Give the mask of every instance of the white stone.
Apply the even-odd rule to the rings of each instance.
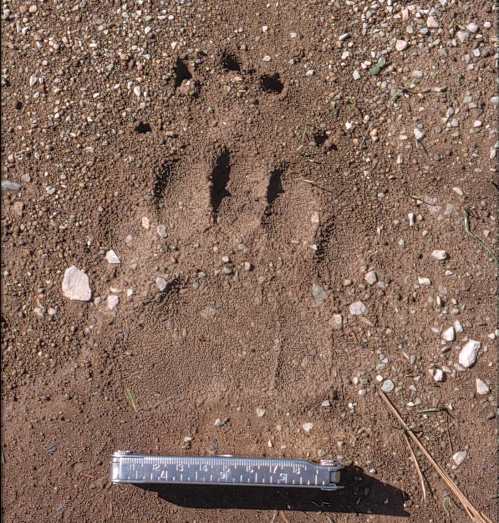
[[[469,38],[469,33],[466,31],[458,31],[456,34],[457,37],[460,42],[463,43]]]
[[[469,340],[462,348],[459,354],[459,363],[462,367],[467,368],[471,367],[476,361],[477,357],[481,344],[479,341],[473,340]]]
[[[455,331],[453,326],[450,327],[443,331],[442,336],[442,337],[445,341],[452,342],[455,340]]]
[[[438,368],[434,370],[433,375],[433,379],[437,382],[442,382],[444,378],[444,374],[442,370]]]
[[[1,191],[10,192],[17,192],[21,189],[21,185],[19,183],[7,180],[2,180],[1,183]]]
[[[156,286],[160,292],[162,292],[166,289],[167,285],[167,282],[164,278],[160,277],[156,277],[155,282]]]
[[[374,271],[370,271],[368,272],[367,272],[364,279],[370,285],[374,285],[377,281],[378,280],[377,273]]]
[[[266,55],[261,59],[265,62],[269,62],[271,61],[271,57],[268,55]]]
[[[315,283],[312,286],[311,293],[315,304],[318,305],[322,305],[326,299],[327,297],[327,291],[321,286]]]
[[[456,333],[462,333],[464,329],[462,325],[459,320],[455,320],[453,325]]]
[[[330,324],[333,330],[341,330],[343,326],[343,319],[341,314],[333,314],[331,320],[330,319]]]
[[[119,297],[116,295],[109,295],[107,298],[107,308],[110,310],[114,310],[117,306],[119,302]]]
[[[307,422],[303,424],[302,427],[305,433],[310,433],[313,428],[314,424],[310,422]]]
[[[435,259],[441,261],[446,260],[448,257],[448,255],[446,251],[442,250],[433,250],[432,254],[430,255]]]
[[[148,218],[146,217],[142,217],[141,222],[142,227],[147,230],[150,228],[150,222]]]
[[[326,400],[328,399],[321,401],[321,407],[326,408],[327,408],[331,407],[331,403],[330,400]]]
[[[395,386],[394,385],[393,381],[389,380],[385,380],[383,383],[381,389],[382,387],[383,392],[388,393],[392,392],[393,391]]]
[[[106,259],[109,264],[120,264],[120,260],[114,250],[108,250],[105,255]]]
[[[456,466],[460,466],[464,461],[467,455],[467,451],[457,451],[452,457],[452,459],[454,463]]]
[[[478,26],[476,23],[472,22],[468,24],[466,28],[469,32],[474,33],[478,32],[479,27]]]
[[[264,416],[266,411],[265,410],[265,409],[259,407],[257,408],[256,409],[256,413],[257,417],[261,417],[260,418]]]
[[[429,16],[427,19],[427,27],[433,29],[437,28],[439,27],[439,23],[435,16]]]
[[[418,128],[414,128],[414,134],[416,141],[420,141],[424,136],[424,131]]]
[[[431,285],[431,281],[429,278],[425,277],[418,277],[418,281],[419,285],[424,286],[429,286]]]
[[[395,46],[396,50],[399,51],[404,51],[408,46],[408,45],[407,41],[403,40],[397,40]]]
[[[361,76],[358,70],[354,70],[352,75],[354,80],[358,80],[362,77]]]
[[[351,315],[356,316],[363,315],[367,314],[367,308],[361,301],[357,301],[357,302],[352,303],[349,308],[350,312]]]
[[[159,237],[163,239],[166,238],[167,235],[166,230],[166,226],[161,224],[157,226],[156,230]]]
[[[85,273],[73,265],[65,270],[62,285],[63,295],[71,300],[88,301],[91,299],[91,290],[89,284],[89,278]]]
[[[476,388],[477,394],[481,395],[485,395],[489,393],[490,392],[490,388],[489,387],[485,382],[478,378],[476,378]]]

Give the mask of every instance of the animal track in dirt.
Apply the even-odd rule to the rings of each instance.
[[[184,81],[189,80],[193,78],[189,63],[177,57],[176,63],[174,68],[174,72],[175,76],[174,83],[175,88],[180,87]]]
[[[163,205],[163,200],[165,191],[173,175],[175,167],[175,160],[167,160],[159,167],[154,175],[153,188],[153,199],[155,207],[158,208]]]
[[[146,122],[142,122],[142,120],[134,129],[137,134],[144,134],[152,132],[152,128],[150,124]]]
[[[239,72],[241,71],[241,66],[240,62],[238,58],[233,52],[226,51],[222,53],[221,62],[222,68],[228,71]]]
[[[266,206],[263,218],[262,216],[263,221],[269,218],[272,211],[272,207],[274,203],[277,199],[284,191],[282,183],[282,178],[287,168],[287,162],[283,162],[271,171],[270,176],[268,182],[266,194]]]
[[[216,156],[210,177],[210,204],[213,218],[215,222],[217,219],[220,206],[225,198],[230,197],[231,195],[227,188],[229,182],[231,170],[231,156],[229,151],[227,148],[223,148]]]
[[[274,93],[278,94],[282,92],[284,88],[284,85],[280,79],[279,73],[275,73],[272,75],[262,75],[260,78],[260,86],[263,91],[269,93]]]

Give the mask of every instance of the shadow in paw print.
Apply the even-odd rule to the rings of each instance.
[[[223,52],[221,59],[221,64],[223,68],[228,71],[232,71],[239,72],[241,71],[241,66],[238,58],[235,54],[228,52]]]
[[[175,166],[175,160],[166,160],[157,171],[154,176],[153,191],[153,199],[155,207],[158,208],[162,206],[162,201],[166,188],[171,180],[174,172]]]
[[[136,133],[141,134],[145,134],[151,132],[152,132],[152,128],[150,124],[141,121],[134,129]]]
[[[224,198],[232,196],[231,195],[227,188],[230,178],[231,164],[230,151],[224,147],[216,157],[210,177],[210,202],[213,218],[217,218],[220,206]]]
[[[317,231],[315,240],[316,248],[315,254],[316,258],[321,259],[324,257],[329,255],[329,247],[331,243],[334,233],[334,221],[332,218],[320,225]]]
[[[262,75],[260,78],[260,84],[261,88],[264,92],[273,93],[281,93],[284,87],[284,85],[280,79],[279,73],[276,73],[272,75]]]
[[[282,180],[287,168],[287,162],[283,162],[272,170],[269,178],[266,193],[266,205],[262,221],[264,225],[268,220],[272,212],[274,204],[280,195],[284,193],[284,189],[282,184]]]
[[[179,88],[183,81],[192,79],[192,74],[189,68],[187,63],[183,60],[178,57],[175,66],[175,88]]]

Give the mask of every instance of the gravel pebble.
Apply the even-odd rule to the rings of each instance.
[[[21,184],[7,180],[2,180],[1,183],[1,191],[4,192],[18,192],[21,188]]]
[[[459,364],[463,367],[468,368],[472,366],[476,361],[477,357],[481,344],[479,341],[473,340],[469,340],[462,348],[459,354]]]
[[[446,341],[451,342],[455,340],[455,331],[453,326],[450,327],[443,331],[442,336],[442,338]]]
[[[404,40],[397,40],[395,46],[396,50],[400,52],[405,50],[408,46],[408,42]]]
[[[429,16],[427,19],[427,27],[431,29],[435,29],[439,27],[439,22],[435,16]]]
[[[442,261],[447,259],[448,258],[448,254],[446,251],[442,250],[433,250],[431,256],[435,259],[439,261]]]
[[[160,292],[162,292],[166,289],[167,285],[167,281],[162,277],[156,277],[155,282],[156,286]]]
[[[119,302],[119,297],[116,295],[109,295],[107,298],[107,308],[110,310],[114,310],[117,306]]]
[[[313,428],[314,424],[310,422],[307,422],[303,424],[302,427],[305,433],[310,433]]]
[[[368,310],[367,309],[363,302],[359,301],[352,303],[349,308],[350,312],[351,315],[355,316],[366,315]]]
[[[322,305],[326,299],[327,297],[327,292],[324,288],[319,285],[315,283],[312,286],[311,292],[315,305]]]
[[[374,271],[370,271],[368,272],[367,272],[364,279],[370,285],[374,285],[377,281],[378,280],[377,273]]]
[[[394,385],[393,381],[388,379],[389,380],[385,380],[382,385],[381,388],[385,393],[389,393],[393,391],[395,386]]]
[[[452,459],[455,465],[457,466],[461,465],[464,461],[467,455],[467,451],[459,451],[455,453],[454,453],[452,457]]]
[[[106,259],[109,264],[120,264],[120,260],[114,250],[108,250],[105,255]]]
[[[258,407],[255,412],[256,412],[257,417],[261,417],[260,418],[264,416],[266,411],[265,410],[265,409]]]
[[[89,278],[85,273],[73,265],[65,270],[62,286],[62,291],[65,297],[69,298],[70,300],[83,301],[89,301],[91,298],[91,290],[89,284]]]
[[[485,395],[489,393],[490,392],[490,388],[485,382],[478,378],[476,378],[476,390],[477,394],[481,395]]]

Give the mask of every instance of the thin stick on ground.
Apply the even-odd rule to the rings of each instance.
[[[387,396],[383,391],[379,391],[380,396],[404,429],[408,437],[413,441],[428,460],[435,470],[447,485],[456,498],[461,504],[470,518],[475,523],[492,523],[491,519],[474,507],[474,506],[456,484],[447,474],[443,468],[437,463],[429,452],[428,452],[419,439],[405,422],[396,408]]]
[[[426,493],[425,480],[415,454],[410,443],[410,441],[406,433],[404,432],[403,434],[411,454],[411,457],[415,465],[418,476],[420,481],[422,493],[422,498],[423,502],[426,502]]]
[[[334,192],[318,184],[312,180],[307,179],[303,178],[300,178],[300,181],[307,183],[321,190],[329,193],[334,194]]]

